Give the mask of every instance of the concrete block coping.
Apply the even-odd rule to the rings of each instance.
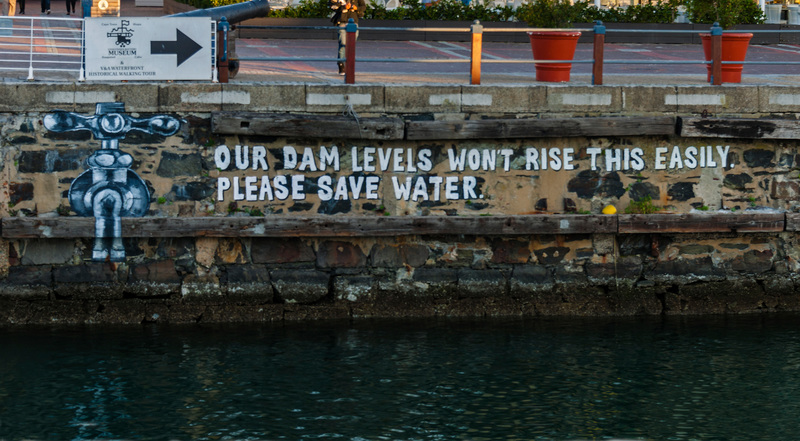
[[[98,102],[125,102],[127,112],[182,112],[203,113],[238,110],[257,112],[302,112],[324,114],[339,114],[349,108],[360,114],[372,114],[497,115],[606,115],[621,116],[643,114],[698,114],[754,117],[800,113],[800,86],[666,86],[644,85],[609,86],[531,85],[380,85],[376,84],[334,85],[295,83],[238,83],[234,84],[156,83],[93,84],[71,83],[0,83],[0,94],[5,98],[0,105],[0,112],[11,113],[47,112],[56,109],[91,113]]]

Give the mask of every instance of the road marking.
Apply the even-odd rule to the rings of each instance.
[[[455,51],[442,48],[438,48],[431,44],[427,43],[412,41],[408,43],[414,44],[436,51],[438,51],[456,58],[467,59],[471,57],[463,54],[456,53]]]
[[[797,48],[799,47],[793,45],[779,44],[780,45],[772,46],[765,46],[766,49],[770,49],[780,51],[792,53],[796,54],[800,54],[800,48]],[[789,48],[793,48],[792,49],[788,49]]]

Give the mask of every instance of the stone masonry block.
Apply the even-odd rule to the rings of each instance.
[[[711,257],[704,257],[695,259],[685,259],[671,260],[658,262],[650,272],[645,274],[646,278],[657,283],[684,284],[700,281],[707,281],[724,280],[726,276],[725,270],[721,268],[712,261]]]
[[[264,238],[256,238],[252,240],[251,256],[254,263],[268,263],[266,264],[281,263],[313,262],[317,259],[313,249],[300,239]]]
[[[568,291],[573,291],[576,289],[582,289],[589,286],[589,280],[583,268],[580,267],[570,268],[559,266],[554,267],[554,280],[557,286]]]
[[[225,267],[225,272],[221,278],[221,282],[226,289],[226,294],[229,300],[239,303],[251,303],[256,304],[273,302],[274,290],[270,281],[270,276],[265,266],[261,265],[229,265]]]
[[[219,279],[212,275],[205,275],[201,276],[194,274],[190,274],[184,278],[181,287],[181,293],[182,301],[186,304],[217,305],[224,304],[223,290],[221,288]]]
[[[321,268],[349,268],[362,267],[366,265],[366,256],[358,245],[342,241],[325,241],[320,244],[317,253],[317,265]]]
[[[176,269],[174,260],[163,260],[132,266],[129,273],[128,283],[125,291],[140,297],[166,296],[180,292],[181,282],[181,278]]]
[[[330,275],[321,271],[313,270],[277,270],[270,273],[276,295],[286,303],[292,303],[309,304],[317,301],[328,295],[329,287]]]
[[[405,264],[414,267],[420,267],[426,263],[430,255],[430,249],[424,245],[402,245],[398,248]]]
[[[355,302],[371,300],[376,294],[378,290],[376,279],[371,276],[337,276],[334,280],[334,297],[338,300],[345,300],[349,302]]]
[[[615,236],[610,234],[595,234],[592,238],[592,242],[593,248],[595,253],[599,255],[614,254],[614,248]]]
[[[478,270],[462,268],[458,270],[458,293],[460,298],[477,297],[503,297],[507,294],[506,279],[503,273],[498,270]]]
[[[22,265],[33,265],[62,264],[69,263],[73,258],[75,250],[75,241],[67,239],[52,239],[48,240],[27,240],[21,250],[21,261]]]
[[[420,297],[447,298],[458,298],[458,270],[447,268],[417,268],[413,274],[413,281],[417,289],[414,291],[414,295]]]
[[[519,265],[514,267],[510,279],[510,289],[511,295],[515,297],[522,296],[535,292],[542,291],[546,291],[550,289],[554,286],[554,281],[551,273],[549,269],[540,265]]]
[[[525,240],[514,240],[496,239],[491,242],[492,250],[492,263],[517,263],[519,264],[529,262],[531,255],[530,242]]]
[[[119,282],[117,271],[113,266],[105,263],[89,263],[82,265],[74,265],[53,268],[54,291],[57,297],[93,300],[122,298],[123,294],[122,286]]]
[[[738,257],[731,262],[731,268],[735,271],[753,274],[764,273],[772,269],[773,265],[774,252],[770,250],[765,250],[761,251],[757,250],[749,250],[739,257]]]
[[[384,245],[375,245],[370,252],[370,259],[372,267],[388,267],[397,268],[406,265],[413,267],[418,267],[424,265],[428,258],[430,253],[429,247],[422,245],[402,245],[398,246]]]
[[[38,266],[10,266],[8,275],[4,281],[0,285],[0,298],[9,299],[42,300],[48,299],[52,288],[52,267],[48,265],[42,265]]]
[[[633,256],[629,257],[618,258],[616,262],[611,259],[604,263],[596,263],[588,262],[586,265],[586,274],[590,280],[597,282],[610,283],[623,280],[634,281],[640,277],[643,267],[642,262],[636,257]]]
[[[370,252],[370,259],[372,267],[384,267],[397,268],[403,266],[403,260],[398,247],[389,245],[375,245]]]

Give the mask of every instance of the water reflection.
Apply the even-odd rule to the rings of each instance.
[[[796,316],[628,320],[567,320],[540,322],[367,322],[277,326],[78,328],[14,328],[0,331],[0,439],[250,439],[483,440],[643,439],[680,440],[794,439],[798,430],[800,353]]]

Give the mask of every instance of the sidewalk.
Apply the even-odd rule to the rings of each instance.
[[[469,67],[470,47],[468,43],[428,41],[385,41],[361,39],[357,43],[356,84],[449,84],[463,86],[470,85]],[[701,45],[679,44],[605,44],[603,85],[707,85]],[[229,82],[293,82],[343,84],[344,80],[338,73],[335,61],[337,42],[333,39],[328,40],[272,39],[237,39],[231,50],[239,58],[331,58],[330,62],[282,61],[242,61],[238,72]],[[533,85],[551,84],[535,82],[535,69],[532,62],[497,63],[504,60],[520,61],[532,59],[530,44],[484,42],[482,52],[481,85],[510,84]],[[783,44],[779,45],[750,45],[747,61],[767,61],[775,63],[767,65],[745,65],[741,85],[800,85],[800,70],[797,65],[779,64],[789,62],[800,62],[800,45]],[[592,84],[591,68],[592,48],[591,44],[579,44],[571,74],[570,86],[587,86]],[[120,0],[120,17],[164,17],[163,7],[136,6],[136,0]],[[392,58],[450,60],[446,63],[418,62],[367,62],[359,60]],[[64,13],[58,0],[51,0],[52,15],[59,16]],[[646,64],[647,60],[663,61],[667,60],[678,61],[678,64]],[[633,61],[623,65],[618,61]]]
[[[125,17],[159,17],[164,15],[162,7],[140,6],[136,6],[135,0],[120,0],[120,16]]]

